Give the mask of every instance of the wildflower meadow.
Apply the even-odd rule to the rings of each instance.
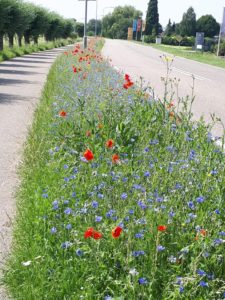
[[[224,204],[225,190],[225,157],[221,147],[216,145],[210,132],[211,128],[202,121],[194,122],[185,106],[177,113],[175,105],[166,99],[156,100],[146,89],[135,84],[129,74],[122,74],[111,67],[110,62],[103,59],[92,41],[88,49],[84,51],[79,44],[58,58],[51,70],[34,121],[25,150],[23,164],[20,170],[22,183],[18,193],[18,211],[13,244],[13,251],[6,270],[5,281],[14,299],[62,299],[145,300],[193,299],[198,300],[225,299],[225,208]]]

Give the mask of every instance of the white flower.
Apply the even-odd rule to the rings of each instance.
[[[26,262],[22,262],[23,267],[24,266],[28,266],[31,265],[32,261],[28,261]]]
[[[139,272],[134,268],[130,270],[129,273],[130,275],[134,276],[139,274]]]

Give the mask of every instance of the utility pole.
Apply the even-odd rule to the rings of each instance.
[[[88,1],[98,1],[96,0],[77,0],[80,1],[85,1],[85,18],[84,27],[84,31],[83,44],[85,50],[87,47],[87,19],[88,5]],[[97,17],[97,12],[96,15]]]
[[[96,13],[95,26],[95,37],[97,37],[97,24],[98,18],[97,13],[98,7],[97,3],[98,4],[97,0],[96,1]]]

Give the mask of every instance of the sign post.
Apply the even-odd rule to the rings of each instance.
[[[204,32],[196,32],[195,46],[195,50],[199,50],[203,51],[204,49]]]

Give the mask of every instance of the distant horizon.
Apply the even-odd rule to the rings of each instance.
[[[168,24],[169,19],[171,19],[171,22],[179,23],[182,19],[183,13],[185,13],[190,6],[192,6],[196,14],[197,19],[203,15],[210,14],[216,19],[218,23],[222,22],[223,9],[225,6],[225,0],[218,0],[214,1],[204,0],[195,0],[195,3],[193,5],[193,0],[182,0],[182,4],[180,0],[170,0],[168,4],[168,0],[158,0],[159,20],[160,24],[164,27]],[[84,22],[84,13],[85,5],[84,1],[72,0],[64,0],[63,5],[62,6],[61,1],[49,0],[29,0],[29,2],[39,5],[41,5],[49,10],[54,11],[66,18],[73,18],[77,20],[77,22]],[[143,19],[145,19],[147,9],[149,0],[97,0],[98,8],[98,19],[101,20],[103,16],[107,14],[112,12],[114,7],[121,6],[130,5],[141,11],[143,14]],[[96,13],[96,1],[88,1],[88,20],[95,19]]]

